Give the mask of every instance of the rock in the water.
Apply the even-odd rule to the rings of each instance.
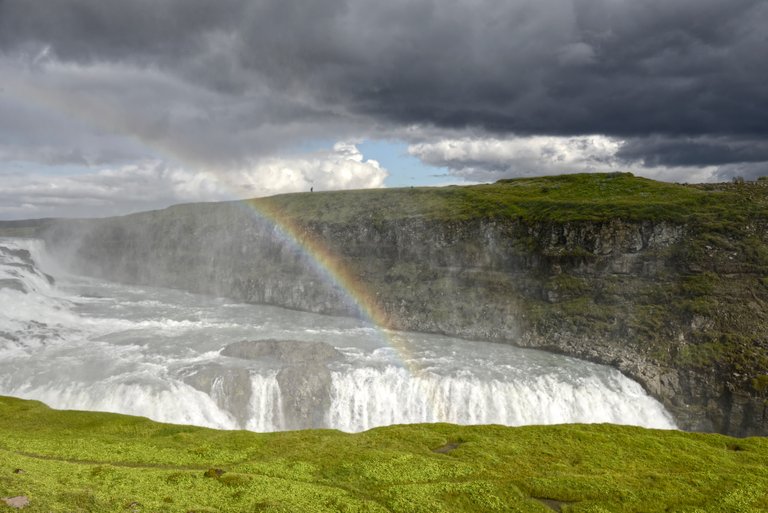
[[[29,500],[27,496],[14,496],[16,497],[4,498],[1,500],[7,505],[13,508],[20,509],[25,507],[30,504]]]
[[[4,266],[13,270],[15,276],[20,276],[20,272],[35,274],[44,278],[51,285],[55,285],[55,277],[43,272],[38,268],[29,251],[24,249],[14,249],[3,246],[0,246],[0,258],[2,258]],[[25,293],[29,292],[22,281],[14,278],[0,280],[0,289],[7,288]]]
[[[329,370],[323,363],[305,363],[305,364],[287,367],[279,371],[276,377],[281,391],[285,429],[309,429],[326,427],[324,415],[330,406],[331,398],[331,375]]]
[[[18,291],[26,294],[28,291],[26,287],[23,282],[19,279],[11,278],[6,279],[0,279],[0,289],[5,289],[5,288]]]
[[[342,359],[343,355],[329,344],[317,342],[266,339],[268,340],[244,341],[230,344],[222,350],[221,355],[251,360],[273,360],[287,366],[279,371],[276,377],[282,395],[283,417],[286,429],[305,429],[325,427],[325,412],[331,404],[331,374],[326,364]]]
[[[3,246],[0,248],[0,252],[16,258],[27,264],[34,264],[30,251],[25,249],[14,249]]]
[[[206,364],[189,368],[185,373],[184,380],[187,384],[211,396],[220,408],[228,412],[237,419],[241,426],[245,426],[248,420],[250,402],[252,394],[251,379],[249,371],[244,368],[231,368],[216,364]]]
[[[236,342],[228,345],[221,351],[221,355],[250,360],[273,359],[284,364],[295,364],[307,362],[320,363],[327,363],[342,359],[342,354],[330,345],[322,342],[314,342],[287,340],[266,339],[262,340]]]

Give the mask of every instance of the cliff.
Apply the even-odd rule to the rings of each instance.
[[[69,255],[77,272],[130,283],[160,285],[329,314],[360,315],[360,302],[386,327],[510,343],[563,353],[614,366],[636,380],[669,408],[682,428],[740,435],[767,434],[766,397],[768,378],[768,182],[690,186],[660,183],[623,174],[595,174],[512,180],[477,186],[293,194],[240,202],[180,205],[163,210],[101,220],[48,222],[39,230],[54,251]]]

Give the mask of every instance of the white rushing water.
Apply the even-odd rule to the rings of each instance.
[[[606,422],[674,429],[670,415],[638,385],[616,370],[567,357],[509,346],[414,333],[385,334],[362,321],[300,312],[273,307],[243,304],[166,289],[129,286],[68,275],[59,271],[39,240],[0,239],[0,394],[40,400],[55,408],[109,411],[145,416],[160,421],[233,429],[264,431],[325,426],[353,432],[387,424],[443,421],[464,424],[498,423],[507,425]],[[269,339],[331,344],[339,354],[327,362],[292,360],[282,345],[274,355],[248,359],[221,355],[222,348],[239,341]],[[391,347],[389,340],[394,334],[409,347],[407,358]],[[42,270],[53,274],[57,281],[52,284]]]

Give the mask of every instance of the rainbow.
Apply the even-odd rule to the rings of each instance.
[[[413,357],[405,338],[389,327],[388,316],[367,286],[344,265],[342,260],[319,238],[308,232],[268,203],[251,199],[237,202],[253,215],[274,225],[284,241],[307,256],[316,271],[327,283],[340,289],[366,322],[370,323],[381,335],[386,344],[395,349],[405,367],[413,374],[418,374],[422,370]],[[174,160],[178,158],[175,151],[158,141],[149,139],[131,131],[118,119],[118,115],[108,104],[89,101],[88,108],[84,108],[82,102],[68,102],[60,93],[23,80],[16,80],[6,84],[7,91],[20,100],[37,107],[42,105],[106,131],[131,137],[152,150],[167,154]],[[237,188],[228,184],[226,179],[214,172],[202,169],[202,172],[210,176],[216,181],[236,192]]]
[[[367,286],[356,276],[336,253],[319,237],[305,229],[287,216],[282,215],[279,209],[268,202],[261,201],[257,198],[236,202],[252,215],[271,224],[277,229],[282,240],[308,257],[307,261],[313,266],[313,270],[327,282],[343,291],[350,305],[356,309],[362,319],[374,327],[388,346],[392,347],[398,354],[403,365],[414,375],[420,374],[423,370],[412,353],[405,337],[390,328],[388,315]]]

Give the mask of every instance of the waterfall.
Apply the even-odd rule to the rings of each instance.
[[[56,408],[107,411],[143,416],[166,422],[259,431],[323,427],[355,432],[389,424],[435,422],[512,425],[603,422],[661,428],[675,428],[670,415],[636,383],[612,368],[544,352],[423,334],[397,334],[410,344],[410,365],[376,330],[353,319],[317,315],[264,306],[239,304],[167,289],[129,286],[80,277],[58,276],[56,281],[41,270],[40,262],[47,262],[41,241],[0,238],[0,394],[40,400]],[[279,359],[222,350],[235,341],[269,339]],[[299,358],[301,346],[334,357],[326,361]]]
[[[511,425],[605,422],[609,423],[642,425],[647,427],[674,428],[668,415],[660,404],[646,395],[639,385],[616,372],[603,379],[595,376],[576,382],[567,382],[552,376],[543,376],[524,381],[482,380],[472,375],[458,376],[445,376],[429,373],[413,376],[406,369],[389,366],[382,370],[374,368],[359,368],[333,373],[332,404],[328,415],[329,425],[345,431],[362,431],[373,427],[391,424],[428,422],[447,422],[461,424],[496,424]]]

